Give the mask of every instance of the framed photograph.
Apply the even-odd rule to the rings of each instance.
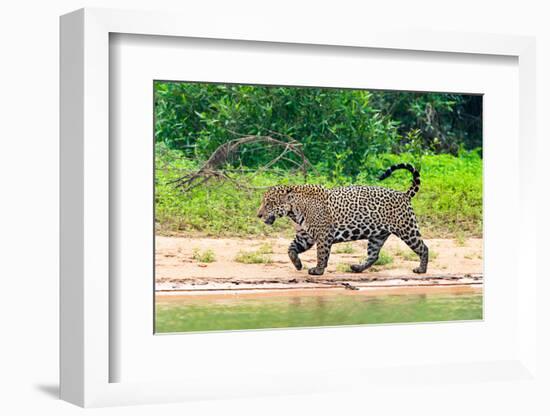
[[[61,397],[81,407],[352,390],[372,392],[398,379],[402,388],[440,383],[496,381],[536,383],[536,271],[528,250],[536,228],[528,172],[534,164],[534,39],[521,37],[450,33],[354,31],[328,35],[322,31],[278,30],[276,26],[235,34],[228,25],[209,26],[171,14],[85,9],[61,17]],[[523,231],[514,236],[514,256],[510,255],[510,218]]]

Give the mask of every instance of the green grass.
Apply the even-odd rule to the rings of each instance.
[[[215,261],[216,260],[215,253],[210,249],[208,249],[204,251],[200,251],[200,249],[196,248],[193,249],[193,254],[192,258],[197,261],[203,263],[211,263]]]
[[[249,191],[236,187],[233,183],[213,180],[184,194],[168,182],[199,166],[197,162],[184,158],[181,153],[158,145],[156,153],[155,203],[156,229],[159,234],[197,234],[211,236],[264,236],[294,233],[291,221],[287,218],[277,219],[273,226],[266,225],[255,216],[266,187],[281,184],[304,184],[303,176],[284,172],[269,172],[256,175],[241,174],[240,180],[257,189]],[[421,188],[412,202],[423,237],[447,237],[456,238],[458,243],[469,237],[480,237],[482,233],[482,160],[476,152],[463,152],[459,157],[443,154],[418,157],[411,154],[369,156],[365,158],[365,171],[355,178],[343,176],[335,178],[333,173],[321,171],[308,176],[308,183],[322,184],[328,187],[353,184],[378,185],[400,190],[408,189],[411,179],[410,172],[398,171],[382,182],[376,180],[376,175],[392,164],[400,162],[409,162],[421,167]]]
[[[339,254],[351,254],[355,252],[355,249],[354,249],[352,244],[350,243],[346,243],[344,244],[337,244],[335,248],[334,253]]]
[[[466,245],[466,237],[464,233],[460,231],[455,234],[455,242],[457,246],[462,247]]]
[[[405,260],[412,261],[417,261],[419,258],[417,254],[411,250],[403,251],[400,250],[395,252],[395,255]],[[439,253],[432,249],[430,249],[429,252],[429,260],[434,260],[438,258]]]
[[[414,252],[407,250],[408,251],[398,250],[394,252],[395,256],[405,260],[412,260],[416,258],[417,258],[417,256]]]
[[[394,259],[391,255],[383,250],[381,250],[378,260],[374,263],[374,265],[381,266],[385,266],[393,263]]]
[[[411,250],[407,251],[406,251],[402,257],[406,260],[410,261],[414,261],[418,259],[418,255],[414,252]]]
[[[273,254],[273,247],[271,244],[267,243],[262,243],[256,251],[257,254],[262,254],[264,255],[269,254]]]
[[[346,263],[338,263],[336,266],[336,270],[340,272],[349,273],[347,272],[352,272],[350,265]]]
[[[270,256],[260,251],[239,251],[236,256],[234,260],[239,263],[250,264],[268,264],[273,262]]]

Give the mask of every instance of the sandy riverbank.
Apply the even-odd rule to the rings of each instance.
[[[172,291],[250,290],[267,289],[271,290],[328,288],[347,284],[362,289],[370,287],[379,289],[400,286],[408,287],[454,285],[482,285],[483,264],[482,259],[483,239],[467,239],[463,241],[448,239],[435,239],[425,240],[432,254],[427,275],[416,275],[411,271],[419,263],[408,247],[397,238],[391,236],[383,249],[393,259],[389,264],[374,267],[360,274],[342,271],[345,265],[360,262],[366,255],[367,241],[352,242],[346,253],[339,252],[344,248],[342,244],[334,245],[328,268],[323,276],[313,278],[307,274],[307,268],[315,264],[315,248],[301,255],[305,268],[297,272],[287,257],[288,238],[244,239],[240,238],[180,237],[156,236],[156,290],[165,292]],[[252,252],[266,246],[273,252],[267,255],[271,261],[266,264],[245,264],[234,261],[239,252]],[[196,250],[202,252],[210,250],[214,253],[215,261],[208,263],[198,261],[193,257]]]

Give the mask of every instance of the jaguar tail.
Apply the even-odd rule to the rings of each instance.
[[[406,193],[411,200],[416,194],[419,190],[420,184],[420,175],[419,171],[410,164],[404,163],[393,165],[384,172],[379,178],[379,180],[383,180],[390,176],[395,170],[403,169],[408,171],[412,173],[413,178],[411,186],[406,192]]]

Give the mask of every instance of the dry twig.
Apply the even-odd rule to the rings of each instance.
[[[260,143],[269,146],[280,147],[282,150],[276,157],[256,170],[255,174],[264,172],[272,167],[281,160],[291,162],[296,165],[296,169],[301,171],[305,178],[307,178],[307,171],[313,168],[305,156],[302,148],[302,144],[285,135],[274,132],[271,133],[281,138],[275,138],[271,136],[256,136],[246,135],[229,141],[221,145],[214,151],[210,157],[198,170],[190,172],[174,180],[169,182],[180,188],[183,192],[187,192],[196,187],[204,184],[212,179],[230,181],[235,184],[238,188],[251,190],[255,188],[239,181],[231,176],[232,169],[226,167],[228,163],[232,161],[243,145],[256,143]],[[294,154],[300,159],[300,163],[287,157],[290,154]],[[247,182],[250,182],[250,176]]]

